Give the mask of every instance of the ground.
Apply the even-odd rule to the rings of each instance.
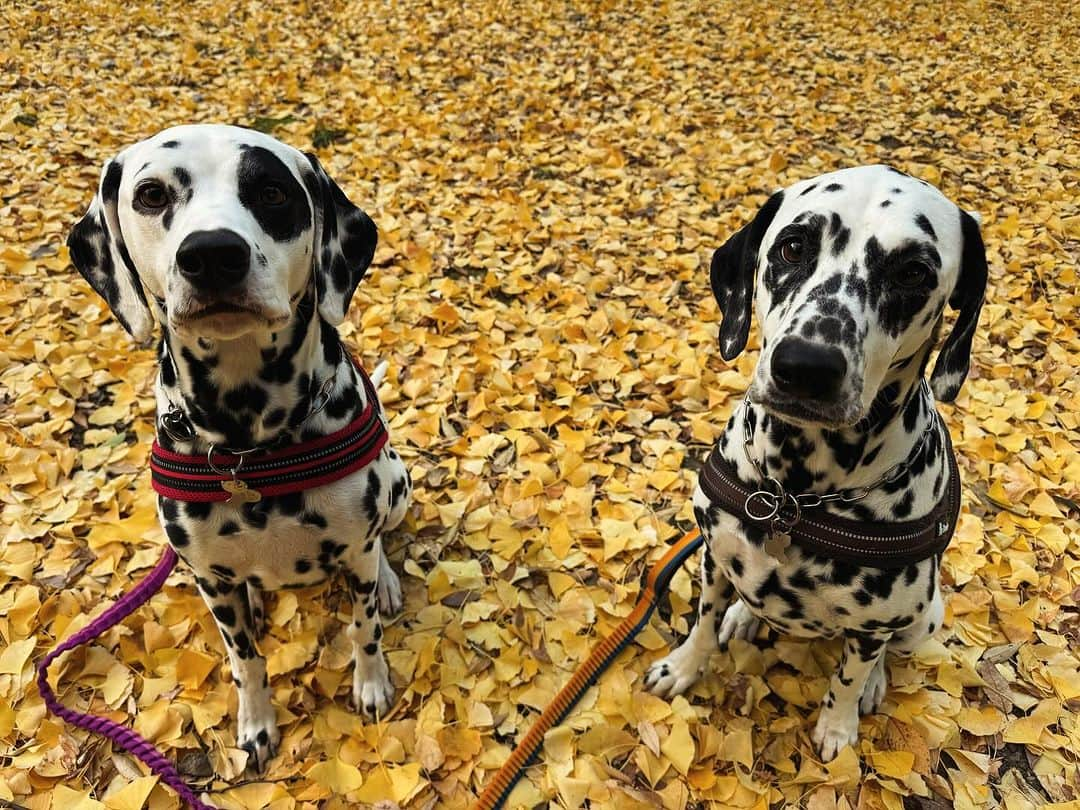
[[[991,281],[968,381],[955,405],[942,407],[957,447],[964,485],[963,518],[945,561],[947,626],[910,661],[889,660],[890,688],[881,712],[863,721],[860,746],[823,767],[808,739],[837,646],[796,642],[733,644],[689,695],[667,703],[642,691],[643,670],[689,627],[696,561],[676,577],[670,603],[555,733],[508,805],[605,808],[844,807],[1006,807],[1015,810],[1080,799],[1080,626],[1078,622],[1080,455],[1076,262],[1080,247],[1078,7],[1054,2],[877,3],[449,3],[13,3],[0,22],[0,171],[0,461],[0,807],[62,810],[176,808],[176,797],[108,744],[47,716],[32,680],[32,664],[147,573],[162,551],[146,469],[152,430],[153,349],[134,346],[71,267],[62,240],[88,203],[102,162],[126,144],[170,125],[196,121],[247,124],[317,153],[324,166],[380,226],[380,248],[342,331],[366,363],[391,360],[390,381],[381,392],[418,491],[404,529],[387,540],[407,590],[405,610],[385,634],[398,700],[389,719],[365,724],[348,706],[348,606],[332,586],[271,599],[267,652],[284,744],[265,777],[245,776],[234,734],[235,695],[216,630],[182,567],[144,609],[54,670],[65,702],[132,721],[223,808],[465,808],[589,649],[632,608],[643,569],[689,524],[694,473],[748,379],[758,344],[729,366],[716,347],[717,309],[707,289],[708,257],[776,187],[829,169],[883,161],[931,182],[983,218]]]

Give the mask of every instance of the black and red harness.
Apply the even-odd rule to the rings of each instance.
[[[332,483],[364,467],[376,458],[387,441],[388,435],[382,420],[374,385],[355,359],[354,364],[366,391],[367,402],[361,413],[347,425],[331,434],[276,450],[256,448],[241,451],[223,450],[216,452],[214,446],[204,455],[181,454],[163,448],[155,439],[150,459],[153,490],[166,497],[186,502],[255,502],[262,498],[299,492]]]

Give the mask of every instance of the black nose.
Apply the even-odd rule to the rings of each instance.
[[[224,289],[239,283],[248,272],[250,260],[250,248],[246,241],[236,233],[225,229],[209,231],[198,231],[190,233],[183,241],[177,251],[176,258],[179,271],[193,286],[205,290]]]
[[[772,358],[772,376],[777,389],[788,395],[807,398],[821,402],[832,401],[836,399],[847,370],[847,364],[843,353],[837,348],[812,343],[796,338],[785,338],[777,345]]]

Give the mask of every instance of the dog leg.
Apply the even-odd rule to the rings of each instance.
[[[394,689],[389,676],[389,669],[381,649],[382,626],[376,603],[381,551],[373,548],[370,552],[360,552],[355,559],[347,561],[349,567],[346,576],[353,603],[353,621],[347,632],[353,648],[354,675],[353,680],[353,698],[356,708],[367,716],[376,718],[386,716],[393,702]]]
[[[216,622],[225,644],[238,694],[238,746],[249,753],[248,765],[261,773],[274,756],[281,737],[276,725],[276,715],[272,705],[265,660],[255,648],[255,628],[249,609],[247,589],[242,585],[238,586],[223,580],[212,582],[198,578],[199,588]]]
[[[830,761],[847,745],[857,743],[860,701],[869,688],[871,700],[877,691],[884,692],[884,672],[883,661],[887,638],[862,635],[848,635],[846,639],[839,667],[832,677],[829,690],[824,700],[812,737],[823,761]],[[878,682],[868,687],[868,682],[877,669]]]
[[[683,692],[695,682],[704,669],[712,652],[717,649],[716,621],[721,605],[727,602],[733,591],[733,587],[717,569],[710,542],[705,542],[702,551],[701,574],[702,582],[697,621],[685,641],[666,657],[654,663],[646,673],[645,686],[653,693],[663,697],[672,697]]]
[[[267,629],[267,618],[265,612],[264,603],[261,591],[250,582],[246,583],[246,597],[248,604],[254,636],[256,640],[261,640],[265,634]]]
[[[742,599],[737,599],[725,612],[718,634],[718,646],[721,651],[726,651],[729,642],[733,637],[749,641],[753,639],[756,635],[761,621],[753,614]]]
[[[402,590],[400,580],[391,566],[380,541],[379,544],[379,561],[377,595],[378,611],[385,616],[393,616],[401,611],[403,604]]]

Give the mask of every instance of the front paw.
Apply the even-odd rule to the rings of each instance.
[[[270,760],[276,755],[281,736],[276,726],[274,714],[271,708],[269,712],[252,713],[245,717],[241,717],[238,726],[238,746],[248,753],[247,767],[260,774],[264,772]]]
[[[699,651],[688,642],[684,644],[667,656],[651,665],[647,672],[644,684],[649,691],[658,696],[669,699],[684,692],[699,678],[709,658],[709,650]]]
[[[845,746],[857,744],[859,717],[856,705],[849,708],[835,707],[831,710],[826,707],[822,709],[812,735],[812,739],[823,762],[828,762],[834,759]]]
[[[381,654],[371,656],[362,664],[357,662],[354,669],[353,690],[353,701],[356,708],[369,718],[374,719],[385,718],[393,704],[394,696],[394,688],[391,682],[387,665]]]
[[[736,638],[750,641],[756,636],[761,621],[754,615],[742,599],[738,599],[725,610],[717,638],[720,651],[726,651],[730,640]]]

